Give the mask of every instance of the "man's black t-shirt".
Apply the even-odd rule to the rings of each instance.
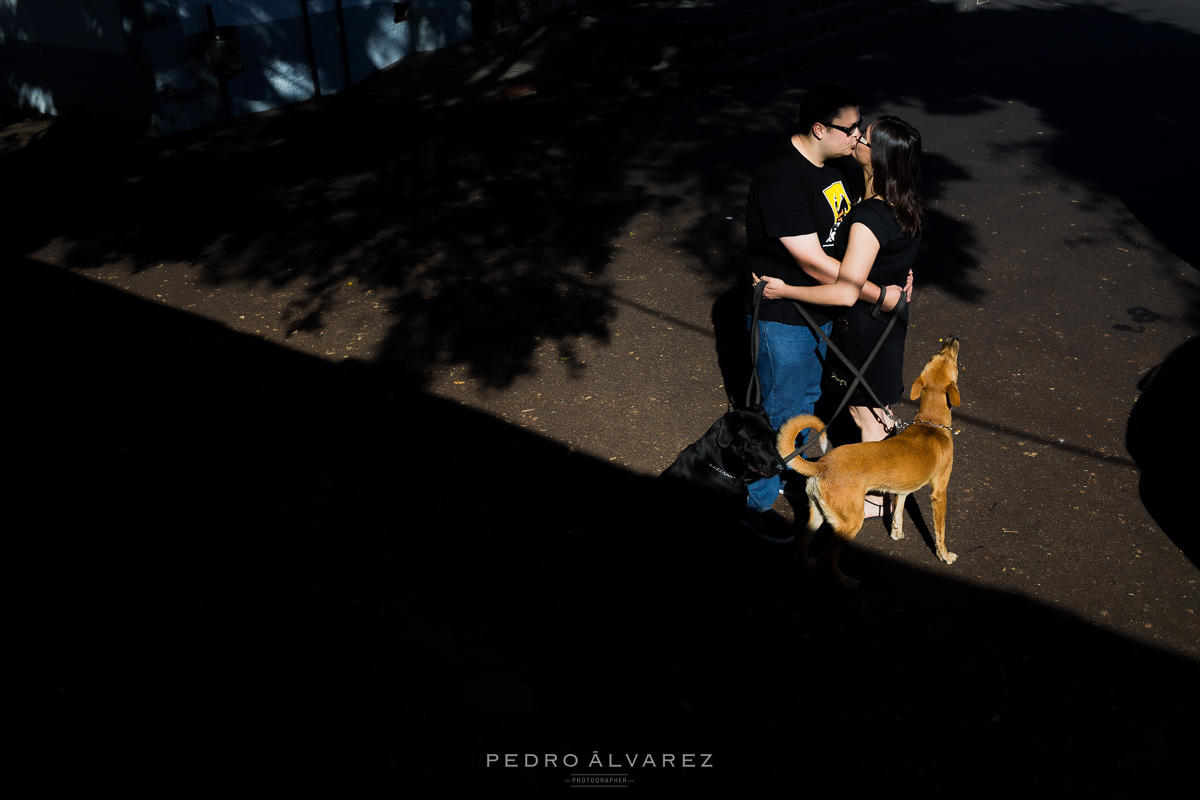
[[[789,285],[808,286],[818,283],[801,269],[781,242],[780,238],[816,233],[826,253],[832,254],[838,228],[849,212],[852,199],[862,195],[864,183],[860,165],[851,158],[832,159],[822,167],[815,166],[796,149],[789,138],[763,161],[752,178],[747,203],[746,224],[749,253],[746,281],[750,273],[780,278]],[[804,320],[789,300],[762,300],[759,319],[804,326]],[[818,325],[830,320],[830,307],[804,305]],[[747,291],[746,313],[753,312],[753,292]]]

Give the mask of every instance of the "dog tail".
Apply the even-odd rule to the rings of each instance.
[[[796,441],[805,429],[813,429],[815,433],[820,430],[820,441],[817,447],[822,454],[829,451],[828,441],[824,431],[826,426],[818,417],[811,415],[799,415],[787,420],[781,428],[777,438],[777,449],[783,459],[787,459],[797,448]],[[812,476],[823,472],[824,468],[819,461],[807,461],[799,455],[786,462],[790,468],[807,476]]]

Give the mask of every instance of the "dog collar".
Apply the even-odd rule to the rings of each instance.
[[[920,420],[915,420],[914,418],[913,423],[917,423],[943,428],[949,430],[953,433],[952,427],[948,425],[944,425],[936,423],[932,423]]]
[[[706,461],[705,463],[714,470],[720,474],[731,480],[735,480],[734,476],[722,469],[718,467],[710,462]]]

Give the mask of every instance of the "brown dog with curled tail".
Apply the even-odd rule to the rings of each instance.
[[[948,565],[958,557],[945,548],[945,524],[948,484],[953,464],[953,437],[951,427],[951,408],[961,404],[957,383],[959,342],[954,336],[947,337],[912,386],[910,397],[921,402],[914,421],[899,433],[883,441],[852,444],[834,448],[814,462],[796,458],[788,462],[790,468],[808,477],[806,490],[810,501],[810,515],[800,546],[807,567],[814,568],[817,559],[809,557],[808,548],[823,519],[828,522],[835,536],[823,554],[839,582],[850,589],[860,582],[842,573],[837,563],[842,550],[857,534],[864,524],[864,497],[870,492],[894,495],[891,536],[895,541],[903,538],[902,525],[904,501],[910,493],[931,484],[937,556]],[[819,430],[824,437],[824,423],[813,415],[791,417],[781,428],[776,447],[785,460],[795,449],[796,440],[805,429]]]

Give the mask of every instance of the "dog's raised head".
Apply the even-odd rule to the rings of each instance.
[[[913,385],[909,398],[917,401],[925,390],[944,392],[950,405],[957,408],[960,404],[960,396],[957,384],[958,368],[959,340],[953,335],[944,338],[939,352],[930,359]]]

